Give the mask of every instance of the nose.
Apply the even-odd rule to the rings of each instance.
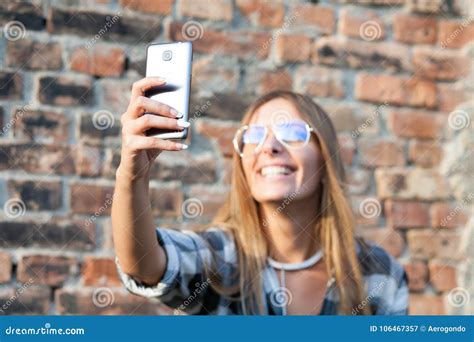
[[[282,144],[277,140],[272,130],[269,130],[268,134],[262,146],[261,151],[270,155],[276,154],[282,152],[283,148]]]

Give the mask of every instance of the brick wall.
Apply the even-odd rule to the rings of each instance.
[[[193,90],[190,149],[179,153],[163,153],[152,171],[151,198],[157,225],[185,228],[209,221],[225,197],[230,173],[231,139],[246,106],[258,95],[276,88],[291,89],[312,95],[329,113],[335,125],[350,178],[350,191],[360,233],[382,245],[404,264],[410,278],[410,313],[415,314],[445,314],[461,307],[472,311],[473,300],[458,276],[472,250],[466,250],[462,238],[472,207],[472,187],[462,197],[455,193],[457,182],[439,168],[453,139],[472,126],[472,68],[474,28],[472,13],[467,12],[469,1],[425,0],[354,0],[320,1],[202,0],[54,0],[42,2],[8,1],[0,2],[0,23],[3,33],[0,43],[0,206],[0,314],[154,314],[168,311],[151,301],[132,296],[121,287],[114,268],[110,217],[115,171],[120,159],[120,117],[128,102],[131,84],[144,75],[146,45],[152,41],[194,40]],[[454,169],[473,168],[469,148],[463,158],[450,164]]]

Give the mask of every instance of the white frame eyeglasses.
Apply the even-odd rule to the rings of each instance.
[[[252,126],[256,126],[263,127],[264,131],[263,137],[254,149],[253,153],[257,153],[261,148],[266,140],[268,135],[269,127],[272,129],[273,134],[278,141],[284,146],[289,149],[297,149],[305,147],[308,143],[311,137],[311,133],[316,131],[309,124],[302,120],[293,120],[289,122],[281,124],[279,125],[287,125],[294,122],[299,122],[304,123],[306,131],[306,137],[302,144],[297,147],[290,145],[281,138],[279,134],[275,134],[274,126],[279,124],[265,125],[255,124],[249,125],[245,125],[239,128],[235,134],[233,140],[232,139],[234,149],[241,158],[244,154],[243,151],[240,151],[239,142],[239,137],[242,133],[245,130]]]

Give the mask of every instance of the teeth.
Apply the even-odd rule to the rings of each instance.
[[[277,166],[269,166],[261,169],[261,173],[263,176],[274,175],[282,175],[280,174],[286,175],[290,174],[292,171],[291,169],[287,167]]]

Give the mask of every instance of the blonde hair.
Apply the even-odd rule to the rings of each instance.
[[[315,208],[315,212],[319,212],[319,219],[314,226],[314,233],[319,235],[320,243],[325,256],[325,264],[328,274],[334,276],[340,304],[338,312],[342,314],[371,314],[368,305],[361,309],[359,304],[363,302],[365,295],[361,272],[355,249],[354,226],[352,211],[346,196],[344,166],[340,156],[336,133],[328,115],[308,96],[288,91],[275,91],[262,96],[250,105],[241,122],[243,126],[249,123],[252,116],[259,107],[273,99],[282,98],[292,103],[303,117],[315,130],[321,152],[324,159],[325,170],[322,177],[320,208]],[[217,226],[230,230],[236,242],[239,265],[236,286],[227,289],[218,285],[220,281],[213,281],[212,285],[221,295],[236,294],[240,295],[239,299],[247,310],[246,314],[259,314],[264,313],[262,293],[262,275],[269,252],[269,242],[262,227],[258,208],[259,204],[252,197],[243,169],[240,156],[234,151],[233,158],[233,173],[231,179],[231,189],[225,202],[218,212],[210,226]],[[354,311],[358,305],[359,309]]]

